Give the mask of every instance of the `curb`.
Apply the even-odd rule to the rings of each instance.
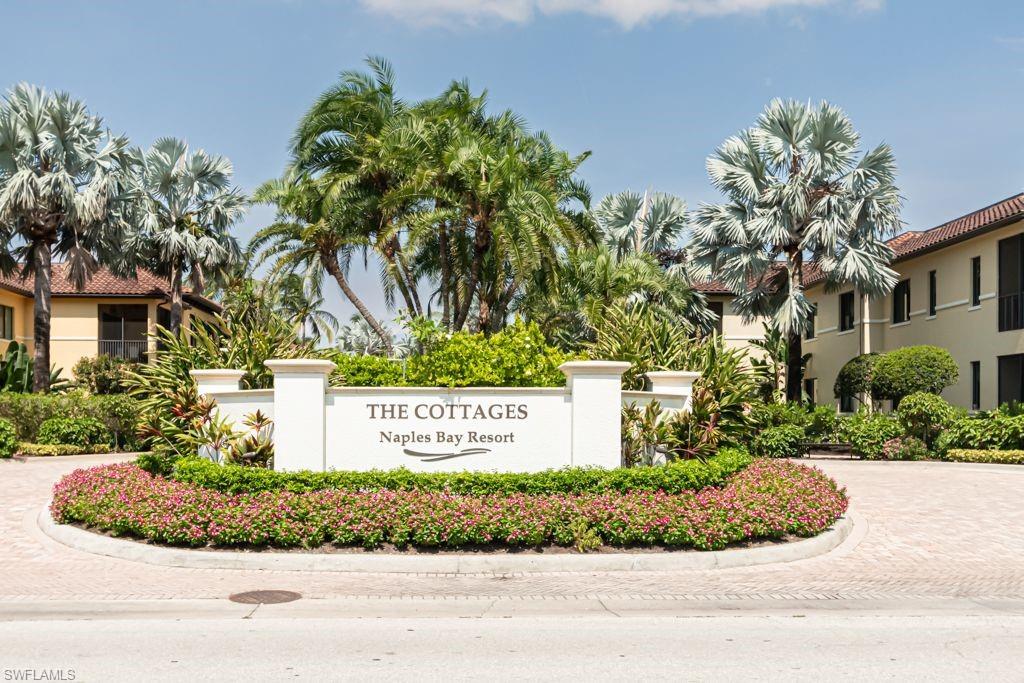
[[[52,519],[47,505],[38,515],[37,524],[47,536],[71,548],[89,553],[148,564],[181,568],[280,571],[476,574],[483,573],[659,571],[711,570],[790,562],[814,558],[836,549],[863,525],[859,516],[848,511],[829,529],[815,537],[776,545],[718,551],[684,551],[660,553],[536,554],[438,554],[434,555],[274,553],[227,551],[201,551],[164,547],[97,534],[74,526],[58,524]]]

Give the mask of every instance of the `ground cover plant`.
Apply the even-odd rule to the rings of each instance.
[[[955,462],[982,463],[1009,464],[1024,464],[1024,450],[987,450],[965,449],[950,449],[945,456],[947,460]]]
[[[785,461],[758,460],[729,478],[725,485],[677,494],[655,491],[583,493],[463,495],[437,491],[373,491],[327,490],[302,493],[280,491],[233,495],[155,476],[130,463],[76,470],[56,485],[51,510],[55,520],[167,544],[194,546],[313,548],[328,544],[373,548],[387,543],[398,547],[457,548],[469,546],[534,547],[551,544],[585,549],[597,546],[661,546],[710,550],[745,541],[814,535],[828,528],[848,507],[845,492],[818,470]]]
[[[418,473],[403,469],[363,471],[301,472],[281,472],[265,469],[216,464],[202,458],[184,458],[176,462],[171,477],[176,481],[228,493],[253,493],[273,491],[305,492],[331,489],[357,491],[399,490],[440,491],[456,494],[571,493],[642,490],[675,493],[723,484],[727,478],[750,464],[752,458],[743,451],[728,449],[705,461],[698,460],[680,461],[661,466],[611,469],[587,468],[570,468],[533,473],[454,472]]]

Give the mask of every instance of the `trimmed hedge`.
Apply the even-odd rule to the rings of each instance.
[[[1014,464],[1024,465],[1024,450],[985,450],[963,449],[951,449],[946,454],[946,459],[954,462],[977,463]]]
[[[804,429],[796,425],[789,424],[767,427],[760,431],[751,442],[751,450],[755,455],[773,458],[786,458],[799,457],[802,452],[801,444],[807,437]]]
[[[71,418],[54,417],[47,420],[39,427],[37,443],[48,445],[71,445],[86,448],[98,445],[109,445],[111,441],[111,436],[105,425],[97,419],[89,417]]]
[[[418,473],[403,469],[366,471],[300,472],[279,472],[266,469],[217,464],[201,458],[182,458],[175,464],[171,478],[179,482],[231,494],[282,491],[297,493],[326,490],[367,491],[415,491],[478,495],[495,494],[601,493],[611,491],[660,491],[676,493],[720,485],[731,475],[747,467],[753,459],[743,451],[727,449],[707,461],[691,460],[676,462],[663,466],[609,469],[570,468],[532,473],[494,473],[482,472]]]
[[[284,547],[360,546],[371,549],[386,544],[432,548],[573,546],[580,551],[606,546],[664,546],[716,550],[731,544],[792,535],[812,536],[830,527],[847,508],[846,493],[819,470],[788,462],[761,459],[729,478],[724,487],[670,494],[660,491],[582,493],[457,495],[449,492],[324,490],[301,493],[281,491],[233,495],[153,476],[131,463],[76,470],[55,486],[51,511],[55,520],[163,543],[196,547]]]
[[[44,422],[52,418],[93,418],[102,422],[111,433],[115,435],[118,446],[128,449],[134,448],[140,412],[139,401],[125,394],[95,396],[79,390],[58,394],[26,394],[0,391],[0,417],[8,420],[15,426],[19,441],[38,442],[39,429]]]
[[[66,456],[88,454],[103,454],[108,453],[112,450],[109,445],[99,444],[88,446],[83,446],[67,444],[43,444],[27,442],[22,442],[18,444],[16,452],[20,455],[27,456]]]

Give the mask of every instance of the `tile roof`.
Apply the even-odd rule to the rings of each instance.
[[[169,299],[170,285],[168,280],[146,270],[139,269],[135,278],[125,278],[114,275],[109,269],[102,267],[86,282],[84,289],[76,290],[69,278],[69,270],[66,263],[54,263],[53,268],[51,286],[52,297],[94,296],[99,297],[139,297]],[[23,279],[19,271],[8,275],[0,274],[0,289],[4,289],[29,297],[34,296],[34,277],[30,275]],[[200,295],[187,291],[184,296],[188,301],[207,310],[216,311],[220,309],[219,305]]]
[[[886,241],[894,253],[893,263],[906,260],[956,243],[1017,220],[1024,220],[1024,192],[972,212],[925,231],[906,231]],[[812,286],[824,279],[814,262],[810,262],[805,265],[804,274],[804,283],[806,287]],[[726,294],[732,293],[719,281],[709,281],[696,285],[697,290],[705,293]]]

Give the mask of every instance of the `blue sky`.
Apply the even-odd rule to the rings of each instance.
[[[651,188],[680,195],[692,206],[717,198],[704,172],[704,159],[725,137],[750,124],[772,96],[831,100],[847,110],[868,146],[886,140],[895,148],[908,227],[924,229],[1024,189],[1024,3],[1008,1],[812,0],[293,0],[9,2],[0,0],[6,30],[0,44],[0,87],[24,81],[72,92],[105,118],[109,126],[142,146],[168,134],[232,158],[239,184],[248,189],[282,171],[293,126],[312,100],[343,70],[358,67],[365,55],[382,55],[393,62],[403,98],[433,96],[452,79],[467,77],[475,88],[488,90],[494,108],[512,107],[567,150],[594,152],[581,170],[597,198],[617,190]],[[357,289],[378,309],[383,308],[371,273],[354,275]],[[272,217],[268,209],[256,208],[239,229],[244,239]],[[330,308],[345,315],[351,310],[332,292]]]

